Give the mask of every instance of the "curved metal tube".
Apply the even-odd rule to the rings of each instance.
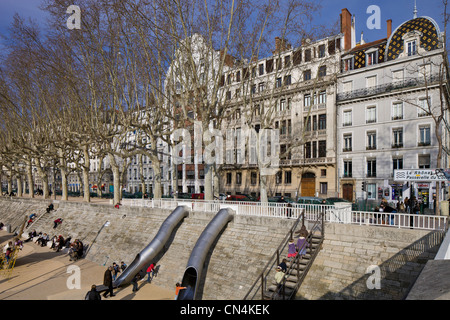
[[[225,208],[220,210],[207,226],[200,236],[192,251],[183,277],[181,286],[186,288],[179,292],[177,300],[194,300],[196,296],[199,279],[202,279],[203,266],[207,255],[213,243],[226,224],[233,219],[233,209]]]
[[[133,277],[144,268],[151,263],[152,259],[154,259],[163,248],[169,239],[175,226],[177,226],[179,222],[189,214],[189,208],[186,206],[178,206],[166,219],[162,224],[158,232],[152,241],[138,254],[134,260],[113,283],[113,287],[118,287],[125,284],[130,283]]]

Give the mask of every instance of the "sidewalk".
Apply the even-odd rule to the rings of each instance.
[[[75,262],[71,261],[66,253],[56,252],[47,247],[41,247],[31,242],[26,242],[19,254],[15,267],[12,271],[9,279],[4,279],[4,271],[0,270],[0,300],[83,300],[86,293],[93,283],[99,285],[103,283],[103,277],[106,267],[84,259],[79,260]],[[113,290],[117,296],[101,300],[174,300],[174,291],[159,287],[153,284],[149,284],[145,281],[139,281],[139,291],[133,293],[131,285]],[[80,289],[69,289],[68,285],[73,286],[75,273],[68,271],[68,266],[78,266],[80,271]],[[0,244],[1,248],[12,239],[12,235],[0,229]]]

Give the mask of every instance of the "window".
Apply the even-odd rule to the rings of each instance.
[[[393,131],[393,143],[392,147],[394,148],[398,148],[403,147],[403,128],[394,128]]]
[[[325,57],[325,45],[320,45],[318,48],[318,54],[319,58],[321,58]]]
[[[313,115],[312,118],[313,130],[316,131],[317,129],[317,115]]]
[[[273,59],[269,59],[271,60],[267,60],[266,63],[266,73],[269,73],[273,71]]]
[[[371,77],[366,77],[366,87],[368,88],[376,86],[377,82],[377,77],[375,76],[369,76]]]
[[[366,110],[366,123],[375,123],[376,121],[376,107],[374,106],[368,106]]]
[[[430,168],[430,155],[428,154],[423,154],[418,156],[418,167],[421,169],[426,169]]]
[[[352,124],[352,112],[351,110],[347,110],[343,112],[343,126],[351,126]]]
[[[231,74],[227,75],[227,84],[230,85],[231,83],[231,75],[229,75]]]
[[[312,144],[312,156],[313,158],[317,158],[317,141],[313,141]]]
[[[311,158],[311,142],[306,142],[305,145],[305,158]]]
[[[406,43],[407,51],[408,56],[411,56],[416,54],[417,53],[416,44],[416,40],[412,40],[414,41],[409,41]]]
[[[282,60],[280,59],[276,59],[276,66],[277,70],[280,70],[282,67]]]
[[[256,185],[257,183],[257,172],[251,172],[251,183],[252,185]]]
[[[367,198],[370,199],[375,200],[376,198],[376,184],[370,183],[371,184],[367,184]]]
[[[252,69],[251,74],[252,78],[255,78],[256,76],[256,67],[252,67],[251,71]]]
[[[226,94],[226,100],[230,100],[231,98],[231,91],[227,91]]]
[[[372,51],[374,52],[367,53],[366,56],[366,66],[368,66],[373,65],[378,63],[377,58],[377,51]]]
[[[303,77],[304,81],[311,80],[311,70],[305,70],[303,73]]]
[[[287,131],[287,127],[286,124],[287,124],[286,120],[282,120],[284,121],[281,121],[280,134],[281,135],[286,135]]]
[[[292,180],[292,172],[290,171],[285,171],[285,176],[284,183],[287,184],[291,184]]]
[[[317,129],[322,130],[326,130],[326,114],[322,114],[320,115],[319,116],[319,128]]]
[[[344,59],[342,65],[343,63],[342,70],[343,72],[351,70],[355,69],[354,68],[354,58],[352,57],[350,58]]]
[[[403,103],[401,102],[395,102],[394,104],[393,102],[392,113],[392,120],[398,120],[403,119]]]
[[[291,63],[291,57],[292,56],[288,55],[286,57],[285,55],[284,62],[284,67],[286,68],[290,67]]]
[[[291,75],[286,75],[284,78],[284,85],[291,85]]]
[[[347,81],[349,82],[344,82],[343,85],[343,92],[350,92],[352,91],[352,87],[353,81]]]
[[[276,79],[276,88],[280,88],[282,85],[282,78],[280,77]]]
[[[237,172],[236,175],[236,184],[240,185],[242,182],[242,174],[241,172]]]
[[[276,177],[276,184],[281,184],[282,182],[282,172],[280,171],[279,170],[276,174],[275,179]]]
[[[251,87],[251,94],[255,94],[256,92],[256,84],[253,84]]]
[[[294,52],[293,57],[293,65],[295,66],[299,65],[302,61],[302,51],[300,50],[298,50]]]
[[[265,89],[265,84],[264,82],[260,82],[258,85],[258,90],[260,93],[264,91]]]
[[[311,131],[311,117],[304,117],[304,123],[305,131]]]
[[[326,177],[327,174],[327,170],[325,169],[321,169],[321,177]]]
[[[344,142],[343,151],[344,152],[352,151],[352,134],[344,134],[343,139]]]
[[[326,100],[327,96],[326,91],[323,91],[319,92],[319,99],[318,103],[321,104],[325,104],[327,99]]]
[[[430,126],[428,125],[424,126],[420,126],[419,129],[419,146],[428,146],[431,144],[430,135]]]
[[[394,82],[403,81],[404,79],[404,71],[402,70],[396,70],[398,71],[393,71],[392,74],[392,81]]]
[[[307,62],[311,61],[311,49],[306,49],[305,52],[305,62]]]
[[[374,131],[369,131],[371,132],[367,132],[367,145],[366,149],[369,150],[375,150],[376,148],[376,132]]]
[[[259,69],[259,74],[260,76],[264,74],[264,65],[262,62],[261,65],[260,63],[258,67]]]
[[[308,107],[311,106],[311,95],[309,94],[305,94],[304,97],[304,107]]]
[[[397,158],[393,158],[393,170],[398,170],[403,169],[403,158],[401,157]]]
[[[320,194],[327,194],[327,182],[321,182],[320,185]]]
[[[241,75],[240,71],[237,71],[236,76],[236,82],[240,82],[241,80]]]
[[[326,142],[325,140],[321,140],[318,145],[319,151],[319,157],[326,157]]]
[[[431,115],[429,111],[430,109],[431,111],[431,100],[432,99],[428,98],[428,102],[426,98],[420,98],[418,102],[418,117],[422,117]]]
[[[374,159],[369,159],[371,160],[367,160],[367,177],[376,177],[376,160]]]
[[[284,111],[286,108],[286,101],[285,99],[281,99],[279,105],[279,111]]]
[[[321,66],[319,69],[318,75],[320,79],[321,78],[325,76],[326,76],[326,66]]]
[[[344,177],[352,177],[352,161],[350,160],[344,160]]]

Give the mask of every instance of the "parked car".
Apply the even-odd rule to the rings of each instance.
[[[327,203],[326,199],[317,197],[299,197],[297,201],[297,203],[303,204],[330,204],[328,203]],[[325,199],[325,203],[324,202]]]
[[[269,197],[268,199],[268,202],[280,202],[281,196],[277,196],[273,197]],[[295,201],[288,197],[283,197],[285,202],[288,203],[295,203]]]
[[[226,201],[241,201],[245,202],[245,201],[249,202],[253,202],[255,200],[250,199],[248,196],[240,194],[241,195],[229,195],[226,197]]]
[[[203,200],[204,198],[204,193],[194,193],[191,195],[191,199],[198,199]]]
[[[226,194],[222,193],[220,193],[218,199],[221,200],[226,200],[227,196]]]
[[[192,194],[188,193],[178,193],[177,196],[180,199],[192,199]]]

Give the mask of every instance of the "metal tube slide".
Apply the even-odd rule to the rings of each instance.
[[[179,222],[189,214],[189,208],[186,206],[178,206],[166,219],[162,224],[158,232],[152,241],[138,254],[134,260],[120,275],[114,282],[112,286],[117,287],[130,283],[134,276],[144,268],[151,263],[154,258],[158,255],[171,236],[173,229],[177,226]]]
[[[195,300],[199,281],[202,277],[204,263],[211,246],[219,234],[229,221],[233,220],[233,213],[234,211],[228,208],[225,208],[220,210],[207,226],[200,236],[192,251],[183,277],[181,286],[186,288],[179,292],[177,300]]]

